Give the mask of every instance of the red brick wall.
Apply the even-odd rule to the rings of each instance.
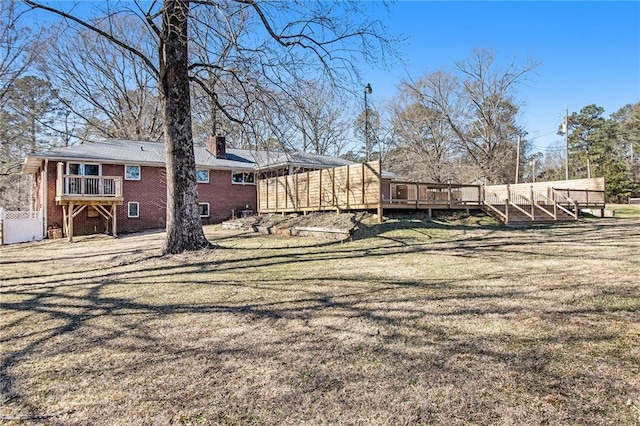
[[[255,184],[233,184],[231,178],[231,171],[217,170],[210,170],[209,175],[209,183],[198,183],[198,202],[208,202],[210,205],[210,218],[203,218],[203,223],[218,223],[230,218],[234,209],[236,215],[248,205],[250,210],[256,212],[257,206],[257,193]]]
[[[166,173],[164,167],[156,167],[142,166],[140,172],[140,180],[124,180],[124,165],[110,165],[104,164],[102,170],[103,175],[112,176],[119,176],[123,178],[123,204],[116,208],[118,232],[133,232],[141,230],[164,228],[166,221]],[[139,218],[133,218],[128,217],[128,202],[139,202]]]
[[[47,181],[47,202],[46,200],[47,208],[47,228],[52,227],[63,228],[63,211],[61,206],[56,205],[55,199],[56,193],[56,173],[57,162],[49,162],[48,166]]]
[[[117,223],[117,233],[124,233],[150,229],[164,228],[166,217],[166,173],[164,167],[142,166],[140,181],[124,180],[124,165],[102,164],[102,176],[120,176],[123,180],[123,204],[116,207]],[[231,171],[210,170],[208,183],[198,183],[198,202],[208,202],[210,206],[210,217],[202,219],[204,224],[218,223],[231,217],[231,209],[235,210],[236,214],[247,206],[255,212],[257,204],[256,185],[250,184],[244,185],[231,183]],[[74,234],[82,235],[111,231],[110,223],[108,229],[106,221],[101,215],[94,218],[88,217],[88,206],[74,218]],[[56,225],[62,228],[63,220],[63,208],[55,203],[56,179],[56,163],[50,162],[49,166],[48,181],[48,226]],[[139,218],[128,218],[128,202],[139,202]],[[39,181],[43,180],[39,174]]]

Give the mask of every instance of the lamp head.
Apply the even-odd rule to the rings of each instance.
[[[372,92],[372,88],[370,84],[368,82],[364,89],[364,92],[367,94],[371,94]]]

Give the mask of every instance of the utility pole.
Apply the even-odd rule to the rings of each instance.
[[[634,141],[632,140],[630,140],[630,153],[631,165],[631,169],[634,182],[636,179],[635,161],[634,154]]]
[[[517,137],[517,150],[516,163],[515,180],[515,184],[519,184],[519,173],[520,157],[520,153],[521,137],[519,134]]]
[[[364,89],[364,97],[365,119],[365,161],[368,162],[370,161],[370,151],[371,151],[369,135],[369,121],[368,112],[367,95],[372,93],[372,86],[368,83]]]
[[[565,112],[564,130],[565,142],[565,180],[569,180],[569,156],[568,133],[568,109],[566,109]]]

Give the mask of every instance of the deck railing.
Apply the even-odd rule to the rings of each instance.
[[[580,189],[552,188],[552,193],[563,201],[570,200],[581,207],[599,207],[604,208],[606,199],[604,190]]]
[[[573,200],[563,193],[551,187],[551,192],[553,200],[555,201],[558,207],[570,215],[574,217],[574,219],[578,220],[579,214],[579,210],[577,201]],[[573,207],[573,211],[569,211],[571,207]]]
[[[390,188],[389,192],[390,196],[388,200],[383,200],[384,202],[392,204],[411,204],[436,206],[440,205],[450,207],[454,205],[463,205],[478,206],[481,202],[481,195],[479,185],[463,185],[414,182],[408,182],[394,181],[389,184]]]
[[[72,175],[62,175],[62,178],[58,178],[57,182],[56,197],[70,196],[95,197],[122,197],[122,178],[114,176],[94,176]]]
[[[83,199],[92,198],[122,198],[122,177],[116,176],[105,176],[64,174],[64,163],[58,163],[57,168],[56,191],[56,198],[61,199],[66,197],[71,198],[82,197]]]
[[[95,176],[64,174],[60,168],[57,173],[56,188],[56,198],[61,199],[67,197],[73,198],[77,197],[90,198],[122,198],[122,178],[117,176]]]

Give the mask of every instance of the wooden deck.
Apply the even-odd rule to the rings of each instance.
[[[381,173],[379,161],[354,165],[349,165],[336,168],[312,171],[302,173],[259,180],[257,184],[258,192],[258,212],[263,213],[285,213],[318,211],[365,210],[381,208],[381,201],[380,180]]]
[[[87,207],[92,206],[105,220],[111,221],[112,233],[115,237],[117,233],[116,212],[116,206],[123,205],[122,178],[117,176],[64,175],[64,164],[59,162],[57,166],[56,189],[56,204],[61,205],[63,209],[63,232],[71,243],[73,239],[74,218]]]
[[[382,203],[384,209],[417,209],[430,211],[442,209],[453,210],[459,209],[466,210],[479,208],[482,203],[482,188],[478,185],[465,185],[399,181],[386,181],[381,181]]]
[[[423,210],[431,214],[432,210],[483,210],[505,223],[573,220],[577,219],[582,208],[605,208],[604,178],[586,179],[528,184],[483,186],[479,185],[445,184],[391,180],[383,178],[380,164],[378,161],[265,179],[257,181],[259,213],[303,213],[317,211],[376,210],[381,221],[385,210]]]

